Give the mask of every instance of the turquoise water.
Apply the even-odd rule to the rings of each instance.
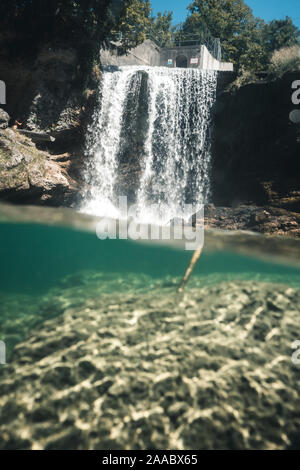
[[[299,339],[299,292],[284,286],[300,289],[300,269],[227,252],[203,252],[183,293],[177,294],[177,287],[191,259],[192,252],[160,245],[122,240],[99,240],[94,233],[56,226],[26,223],[0,223],[0,339],[6,345],[6,364],[0,367],[1,404],[0,448],[71,449],[186,448],[208,448],[261,449],[294,446],[294,425],[297,421],[299,405],[295,390],[299,381],[299,369],[291,362],[292,342]],[[215,410],[210,421],[196,416],[210,416],[211,409]],[[136,420],[137,409],[147,417]],[[77,422],[84,423],[84,430],[77,431]],[[236,431],[237,427],[251,430],[247,433]],[[258,434],[253,437],[250,431],[255,428]],[[24,440],[24,429],[30,438]],[[288,435],[289,443],[281,436]],[[238,410],[233,418],[231,410]]]
[[[0,224],[0,292],[31,294],[32,295],[45,293],[67,276],[87,270],[106,275],[111,279],[115,276],[121,276],[125,281],[129,273],[134,275],[138,278],[144,275],[154,279],[181,278],[190,260],[192,253],[187,251],[123,240],[99,240],[95,234],[58,227],[51,227],[33,224],[5,224]],[[193,273],[192,281],[201,280],[201,284],[211,282],[218,282],[230,279],[256,280],[286,283],[295,287],[300,287],[300,270],[293,267],[280,265],[262,261],[258,259],[227,253],[217,253],[209,254],[203,253]]]
[[[145,244],[126,240],[99,240],[95,234],[62,227],[30,224],[1,223],[0,228],[0,339],[6,342],[9,356],[15,346],[46,320],[61,315],[70,303],[77,307],[84,303],[87,299],[109,293],[112,299],[121,292],[142,293],[151,291],[155,294],[162,289],[176,289],[191,259],[192,252],[149,243]],[[197,288],[235,280],[281,283],[300,289],[300,269],[266,262],[257,259],[224,252],[208,253],[204,251],[185,289]]]

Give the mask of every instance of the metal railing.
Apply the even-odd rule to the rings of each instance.
[[[221,62],[222,54],[221,43],[219,38],[214,38],[206,31],[200,34],[190,34],[180,31],[172,32],[170,37],[168,41],[164,39],[160,38],[159,34],[155,33],[156,32],[150,30],[146,35],[146,38],[154,42],[158,47],[163,48],[167,48],[187,46],[198,46],[205,45],[213,57]],[[110,37],[110,39],[120,43],[122,43],[122,33],[114,32]]]

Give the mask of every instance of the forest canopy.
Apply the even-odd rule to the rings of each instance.
[[[258,70],[264,69],[268,63],[273,52],[278,49],[299,44],[299,30],[293,23],[291,18],[287,17],[283,20],[274,20],[269,23],[265,23],[262,19],[254,17],[252,10],[243,0],[194,0],[188,7],[189,15],[182,26],[183,35],[195,34],[200,33],[204,28],[208,28],[212,36],[221,40],[223,59],[234,63],[235,67],[239,70],[244,69],[249,70],[253,69]]]

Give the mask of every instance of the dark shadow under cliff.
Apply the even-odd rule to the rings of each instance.
[[[95,103],[96,92],[101,77],[100,66],[94,65],[88,76],[82,65],[78,51],[73,48],[42,46],[35,55],[30,54],[16,57],[9,57],[9,43],[5,37],[0,36],[0,78],[6,83],[6,104],[1,106],[9,115],[10,121],[1,128],[12,127],[16,121],[19,129],[46,133],[53,137],[55,141],[36,145],[35,152],[44,156],[44,160],[55,163],[58,173],[60,167],[62,177],[66,176],[72,184],[56,187],[56,180],[52,178],[51,173],[46,175],[55,191],[50,192],[44,183],[45,178],[40,179],[38,193],[28,182],[28,166],[24,159],[24,177],[7,187],[7,182],[12,180],[11,171],[17,172],[15,168],[8,170],[7,164],[1,170],[1,179],[0,198],[8,202],[55,205],[71,205],[79,200],[82,187],[82,170],[84,163],[84,149],[86,129],[91,120]],[[0,136],[0,148],[4,148],[10,155],[19,145],[17,134],[11,133],[11,148],[7,148],[7,140],[5,135]],[[17,136],[14,142],[13,135]]]
[[[241,203],[261,205],[272,205],[300,212],[300,126],[291,122],[289,118],[290,111],[298,107],[292,104],[292,83],[300,78],[300,72],[286,74],[280,79],[269,81],[268,79],[244,86],[234,92],[221,92],[218,97],[215,112],[215,124],[213,134],[212,184],[213,188],[213,203],[218,206],[236,206]]]

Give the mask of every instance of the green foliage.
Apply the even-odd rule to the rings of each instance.
[[[181,33],[186,39],[192,34],[200,36],[207,33],[208,30],[212,36],[221,40],[223,61],[225,60],[233,62],[237,71],[241,74],[246,70],[266,70],[271,56],[274,50],[282,47],[286,47],[294,45],[298,43],[299,32],[289,17],[284,20],[274,20],[267,24],[260,19],[254,17],[251,8],[247,6],[243,0],[194,0],[189,6],[190,15],[183,24]]]
[[[52,49],[57,49],[62,47],[70,47],[77,50],[80,63],[80,77],[92,77],[92,71],[99,59],[99,47],[101,42],[112,37],[112,32],[117,31],[123,33],[123,50],[133,47],[145,39],[145,33],[150,22],[150,14],[151,10],[149,0],[4,0],[0,1],[0,21],[1,31],[8,31],[11,41],[5,48],[10,56],[17,55],[21,57],[32,55],[33,59],[41,47],[48,47]]]
[[[174,43],[173,44],[172,24],[172,20],[173,12],[166,12],[162,13],[158,12],[157,17],[152,17],[149,28],[149,37],[152,38],[156,42],[162,47],[171,47]]]
[[[264,26],[263,33],[263,39],[265,48],[268,53],[271,53],[282,48],[290,47],[295,45],[299,43],[299,31],[293,23],[291,18],[287,17],[285,20],[274,20]]]
[[[244,2],[244,0],[195,0],[188,8],[191,14],[185,22],[182,29],[186,33],[203,34],[203,31],[209,31],[213,37],[220,38],[222,46],[223,60],[232,61],[238,70],[244,67],[251,67],[256,66],[264,54],[261,43],[258,39],[261,22],[253,16],[252,11]]]
[[[36,42],[40,43],[49,41],[56,42],[66,41],[68,43],[77,39],[94,40],[98,40],[103,38],[111,28],[118,25],[119,18],[124,14],[124,10],[129,2],[120,0],[76,0],[1,0],[0,18],[2,18],[3,26],[8,28],[16,34],[25,37],[29,37]]]
[[[228,86],[228,90],[230,91],[234,91],[238,89],[243,86],[247,85],[248,84],[257,82],[257,78],[254,71],[252,70],[247,70],[243,69],[241,72],[233,82]]]
[[[149,0],[130,0],[124,10],[124,14],[121,16],[117,31],[121,34],[122,38],[122,46],[123,50],[126,50],[137,45],[145,40],[147,36],[151,22],[150,13],[151,15],[151,6]]]
[[[188,8],[194,18],[188,17],[187,22],[194,26],[198,24],[203,25],[203,23],[206,25],[212,35],[221,39],[221,41],[225,41],[237,34],[241,34],[248,26],[249,22],[253,19],[251,9],[245,5],[243,0],[195,0]]]
[[[191,15],[190,15],[184,23],[174,28],[174,38],[177,44],[179,45],[183,44],[187,45],[191,44],[196,41],[203,44],[206,44],[214,39],[211,33],[206,24],[198,13],[195,12]]]
[[[63,45],[67,47],[71,46],[83,51],[83,55],[89,54],[89,50],[99,46],[100,42],[111,37],[114,31],[122,34],[123,49],[125,50],[136,45],[144,40],[150,24],[151,5],[149,0],[23,0],[0,0],[0,18],[2,18],[2,30],[7,30],[19,38],[21,45],[25,43],[27,48],[32,49],[47,43],[53,47]]]
[[[173,45],[172,22],[172,12],[158,13],[156,17],[151,16],[151,5],[149,0],[131,0],[131,4],[127,6],[125,14],[121,21],[116,35],[120,40],[123,50],[127,50],[132,47],[134,47],[148,38],[152,39],[156,43],[161,47],[165,47]]]

